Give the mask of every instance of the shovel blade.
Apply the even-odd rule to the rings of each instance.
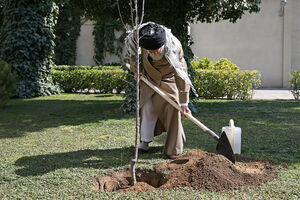
[[[235,158],[232,147],[231,146],[227,136],[225,133],[226,132],[222,132],[220,139],[219,137],[218,143],[216,149],[218,153],[224,156],[228,159],[233,163],[235,163]]]

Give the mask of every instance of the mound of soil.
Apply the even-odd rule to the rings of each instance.
[[[152,190],[160,188],[190,187],[194,189],[206,189],[212,191],[218,191],[238,188],[242,186],[255,186],[266,182],[272,180],[277,177],[277,169],[275,165],[269,162],[259,161],[249,161],[237,162],[234,164],[221,155],[206,152],[197,150],[190,152],[169,163],[165,163],[154,166],[152,171],[136,171],[137,184],[131,187],[131,172],[129,171],[114,172],[107,176],[100,179],[94,179],[94,190],[110,192],[114,191],[119,192],[136,192]],[[241,160],[242,156],[238,158]]]

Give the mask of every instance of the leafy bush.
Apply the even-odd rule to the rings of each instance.
[[[251,97],[253,88],[259,86],[261,82],[260,78],[261,76],[260,71],[245,71],[239,70],[239,67],[227,59],[226,58],[222,58],[214,64],[209,58],[205,57],[202,60],[198,58],[194,58],[191,62],[192,67],[195,69],[194,76],[194,84],[197,92],[201,97],[208,98],[217,98],[226,97],[229,99],[247,99]]]
[[[195,70],[194,77],[194,85],[196,90],[200,97],[209,98],[217,98],[226,97],[229,99],[247,99],[251,97],[253,88],[257,87],[261,84],[260,77],[260,71],[245,71],[237,70],[239,71],[217,70]]]
[[[54,47],[54,38],[53,29],[56,22],[56,17],[58,10],[58,8],[53,1],[43,0],[38,1],[24,0],[11,0],[9,1],[3,1],[2,15],[3,15],[1,30],[1,35],[0,42],[2,45],[0,51],[0,59],[4,60],[10,64],[12,68],[19,76],[20,80],[17,85],[17,95],[20,97],[29,97],[54,94],[59,92],[58,88],[51,83],[50,71],[53,65]]]
[[[11,67],[9,64],[3,61],[0,61],[0,107],[2,107],[6,105],[10,98],[11,97],[15,95],[16,90],[17,76],[16,74],[12,72]]]
[[[3,8],[4,0],[0,0],[0,39],[1,37],[1,32],[3,20],[4,15],[3,17]],[[1,38],[0,40],[0,50],[1,48]]]
[[[214,70],[232,70],[234,71],[239,70],[239,67],[236,65],[232,63],[232,62],[225,58],[222,58],[214,64],[213,67]]]
[[[196,70],[196,69],[209,70],[239,70],[239,67],[236,65],[232,63],[232,62],[225,58],[221,58],[220,60],[215,63],[212,62],[209,58],[205,57],[202,60],[198,57],[194,57],[194,58],[191,62],[191,64],[192,68]]]
[[[211,66],[213,66],[213,63],[209,58],[205,57],[201,60],[199,57],[194,57],[192,61],[191,59],[191,64],[192,68],[196,70],[197,69],[211,69]]]
[[[290,83],[290,89],[295,99],[298,100],[300,99],[300,70],[295,70],[291,73],[290,74],[291,78]]]
[[[52,70],[51,74],[53,78],[54,83],[59,85],[65,92],[74,92],[78,90],[82,90],[89,89],[99,90],[103,93],[111,92],[115,89],[118,94],[123,90],[124,90],[127,71],[124,71],[121,67],[117,66],[100,67],[100,66],[95,67],[89,66],[57,66]]]
[[[136,81],[135,81],[133,72],[129,71],[127,74],[126,78],[127,84],[125,84],[125,95],[124,93],[125,98],[123,102],[121,108],[122,106],[123,112],[128,113],[132,113],[136,111]],[[129,83],[131,84],[128,84]]]

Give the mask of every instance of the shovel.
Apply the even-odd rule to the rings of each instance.
[[[218,153],[224,156],[228,159],[233,163],[235,163],[235,158],[232,147],[231,146],[227,136],[223,131],[220,137],[194,117],[193,118],[192,114],[186,113],[185,116],[194,123],[201,128],[204,132],[208,134],[214,139],[218,142],[217,145],[216,149]],[[176,103],[167,96],[167,94],[157,87],[147,80],[145,77],[141,76],[140,79],[151,88],[156,92],[176,109],[181,112],[182,112],[182,108]],[[130,65],[126,63],[126,67],[130,69]]]

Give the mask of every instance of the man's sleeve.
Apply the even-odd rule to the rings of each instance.
[[[130,71],[133,71],[131,72],[136,73],[136,57],[134,56],[137,50],[135,38],[134,40],[134,32],[131,32],[125,39],[125,47],[127,52],[127,55],[131,56],[130,57]]]
[[[182,79],[177,75],[175,75],[176,83],[179,93],[179,98],[180,104],[188,104],[189,102],[189,97],[190,85],[189,85]],[[187,74],[187,65],[183,55],[183,51],[181,45],[180,46],[179,57],[180,61],[182,64],[184,70]]]

